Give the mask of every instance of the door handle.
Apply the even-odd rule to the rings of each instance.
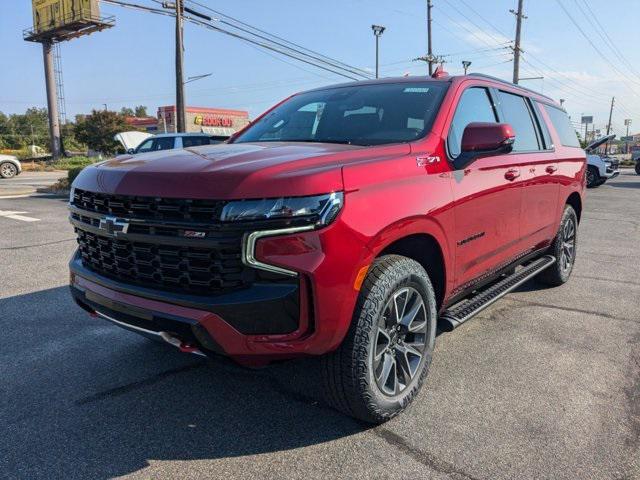
[[[552,165],[548,166],[547,166],[545,170],[548,174],[552,174],[557,171],[557,167]]]
[[[520,172],[519,169],[509,169],[505,174],[505,178],[508,180],[512,181],[516,179],[516,178],[520,176]]]

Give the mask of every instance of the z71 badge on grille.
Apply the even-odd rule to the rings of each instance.
[[[206,232],[199,231],[185,230],[183,234],[184,237],[193,238],[205,238],[206,236]]]

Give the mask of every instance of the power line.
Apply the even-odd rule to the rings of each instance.
[[[233,32],[190,15],[184,15],[184,20],[192,23],[235,38],[247,43],[252,44],[313,66],[337,75],[354,80],[360,79],[350,71],[343,68],[339,68],[332,64],[326,62],[322,62],[311,58],[302,52],[293,49],[283,50],[274,45],[270,42],[266,43],[235,32]],[[119,6],[145,11],[151,13],[160,14],[171,17],[175,17],[175,13],[162,10],[144,5],[121,1],[122,0],[102,0],[103,2]],[[370,76],[365,77],[370,79]]]
[[[560,0],[556,0],[556,2],[561,8],[570,20],[582,35],[592,47],[595,52],[607,63],[617,72],[629,81],[636,83],[640,85],[639,83],[631,79],[618,69],[614,63],[609,60],[586,33],[579,24]]]
[[[348,70],[355,74],[367,77],[371,77],[370,73],[362,69],[350,65],[338,60],[305,47],[242,21],[238,19],[225,14],[206,5],[204,5],[194,0],[186,0],[191,4],[198,6],[218,15],[221,18],[215,19],[222,23],[259,38],[270,41],[278,45],[291,49],[292,45],[294,50],[301,51],[312,58],[331,64],[339,68],[343,68]],[[236,24],[240,25],[244,28],[239,28]]]
[[[630,69],[633,72],[637,75],[639,75],[633,64],[632,64],[622,52],[615,44],[609,35],[607,31],[602,25],[597,16],[592,9],[587,0],[582,0],[582,1],[588,10],[591,15],[591,17],[583,13],[588,20],[592,20],[597,24],[602,34],[598,32],[603,39],[602,33],[604,34],[605,42],[608,43],[610,47],[617,55]],[[573,0],[577,2],[577,0]]]

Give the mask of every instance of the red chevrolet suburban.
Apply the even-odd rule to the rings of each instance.
[[[569,279],[576,256],[576,243],[585,186],[585,154],[565,112],[552,99],[496,78],[474,74],[454,78],[439,70],[433,78],[413,77],[349,83],[295,94],[265,113],[227,143],[116,158],[84,169],[73,183],[69,214],[80,246],[70,264],[71,294],[83,309],[127,329],[167,341],[183,351],[203,355],[226,355],[247,366],[302,356],[322,356],[326,396],[333,407],[368,422],[382,422],[403,411],[419,391],[431,361],[438,324],[441,330],[453,329],[533,276],[546,284],[561,285]]]

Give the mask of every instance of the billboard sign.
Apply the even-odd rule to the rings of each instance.
[[[581,123],[584,124],[592,124],[593,122],[593,116],[582,116],[581,119]]]
[[[66,26],[85,22],[95,20],[100,18],[99,4],[98,0],[32,0],[33,14],[33,33],[40,34],[47,32],[51,32]]]

